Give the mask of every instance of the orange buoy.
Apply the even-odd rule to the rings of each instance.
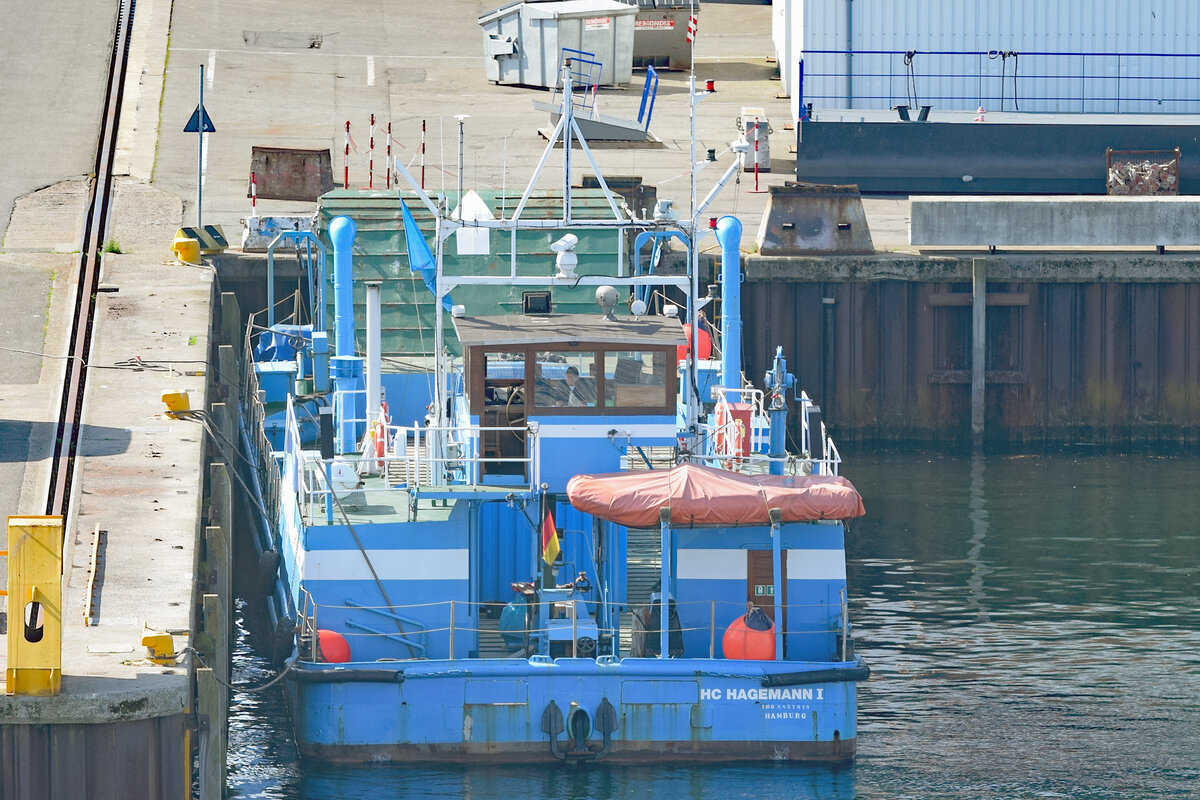
[[[774,660],[776,655],[775,626],[760,609],[755,608],[732,622],[725,631],[722,641],[722,649],[725,658],[740,660]]]
[[[350,647],[345,637],[334,631],[319,628],[318,635],[320,659],[328,663],[346,663],[351,660]]]

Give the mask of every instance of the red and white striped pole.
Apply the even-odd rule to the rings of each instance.
[[[374,134],[375,126],[375,116],[372,112],[370,116],[369,155],[369,172],[368,189],[373,189],[373,162],[375,146]]]
[[[391,185],[392,169],[392,156],[391,152],[392,140],[392,124],[389,120],[387,127],[386,163],[386,177],[385,188],[390,189]]]
[[[348,119],[345,123],[345,136],[344,159],[344,180],[343,185],[345,189],[349,189],[349,174],[348,163],[350,148],[350,123]]]
[[[420,161],[421,175],[421,188],[425,189],[425,165],[426,143],[426,120],[422,120],[421,133]]]
[[[250,178],[251,186],[251,190],[252,212],[251,217],[256,217],[256,206],[257,190],[256,173],[252,171]]]

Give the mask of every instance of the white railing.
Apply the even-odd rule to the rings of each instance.
[[[769,439],[769,421],[764,410],[764,393],[760,390],[748,387],[737,389],[714,387],[713,391],[717,398],[714,414],[715,424],[710,432],[713,439],[713,453],[716,458],[733,459],[743,458],[745,453],[754,454],[765,450]],[[731,407],[733,403],[750,405],[750,416],[749,425],[735,416]]]
[[[838,475],[842,459],[832,439],[828,437],[822,421],[819,431],[812,431],[809,414],[816,404],[802,391],[797,399],[801,407],[801,433],[800,452],[774,458],[769,455],[770,421],[766,410],[764,391],[752,388],[732,389],[714,386],[717,401],[714,411],[714,424],[705,427],[712,444],[709,454],[695,457],[718,466],[751,474],[768,473],[772,462],[783,462],[785,474],[794,475],[805,474]],[[731,407],[732,403],[743,403],[750,406],[749,425],[742,419],[738,419]],[[823,443],[824,458],[813,458],[812,436],[815,432]]]
[[[842,461],[840,454],[832,438],[825,436],[826,448],[826,458],[823,463],[828,464],[829,470],[827,473],[823,471],[822,474],[827,474],[835,475],[839,474],[839,466]],[[822,421],[822,433],[824,436],[824,424]]]
[[[842,459],[833,439],[828,436],[823,419],[820,423],[820,430],[816,432],[823,445],[824,459],[811,460],[815,466],[813,470],[813,474],[838,475]],[[805,392],[801,391],[798,399],[801,405],[802,431],[802,451],[806,454],[811,454],[813,450],[812,443],[812,431],[809,417],[811,410],[815,407],[815,403]]]
[[[285,448],[296,455],[295,487],[302,514],[312,520],[316,514],[331,514],[327,506],[331,488],[340,504],[348,507],[357,493],[365,506],[370,496],[459,486],[466,487],[482,485],[482,475],[500,473],[512,476],[522,488],[534,493],[540,485],[540,437],[537,422],[523,427],[464,426],[424,427],[415,424],[411,427],[389,426],[386,434],[390,445],[383,456],[352,454],[324,460],[312,451],[301,450],[297,420],[289,402]],[[483,454],[481,448],[486,435],[502,437],[514,436],[525,440],[524,455],[517,458]],[[371,484],[360,481],[359,476],[373,471],[385,476],[381,482]],[[399,465],[401,479],[394,484],[387,478],[392,464]]]
[[[521,427],[468,425],[391,427],[388,432],[391,445],[388,460],[401,464],[404,474],[415,476],[420,484],[427,475],[429,485],[479,485],[484,474],[496,474],[500,470],[489,470],[488,466],[523,465],[521,471],[527,478],[528,488],[533,492],[540,484],[540,440],[538,423],[531,423]],[[500,438],[511,436],[524,442],[524,456],[501,456],[482,452],[485,440],[489,436]]]
[[[301,651],[301,659],[317,661],[316,640],[319,612],[325,609],[344,618],[348,607],[357,613],[340,624],[338,631],[348,642],[353,657],[354,649],[386,639],[405,647],[410,656],[417,650],[434,658],[464,659],[456,644],[459,634],[468,634],[478,645],[465,649],[478,651],[488,638],[493,648],[503,643],[512,654],[532,655],[549,650],[548,640],[554,632],[563,632],[561,617],[545,628],[536,621],[550,618],[550,608],[563,609],[570,622],[570,640],[564,642],[573,657],[657,657],[660,627],[650,624],[650,614],[658,602],[606,604],[581,598],[565,601],[527,601],[520,605],[527,612],[521,627],[506,630],[480,627],[477,622],[491,603],[454,600],[380,606],[346,600],[341,604],[321,604],[301,587],[300,618],[306,648]],[[781,660],[821,660],[845,662],[853,658],[851,630],[844,589],[840,590],[837,602],[781,605],[785,619],[797,621],[783,633],[797,649],[819,647],[819,639],[825,639],[829,650]],[[678,616],[670,628],[670,636],[686,636],[691,649],[681,655],[690,658],[723,659],[720,641],[729,619],[738,617],[748,609],[745,601],[670,601]],[[402,622],[404,631],[382,630],[364,621],[377,617]],[[581,634],[590,637],[593,631],[601,641],[586,642],[587,653],[578,651]],[[623,631],[620,626],[620,612],[631,611],[631,630]],[[610,617],[612,625],[603,625],[600,616]],[[622,641],[627,638],[629,645],[622,650]]]
[[[341,429],[349,426],[353,432],[356,444],[361,440],[361,431],[366,431],[369,427],[366,408],[366,389],[356,390],[338,390],[333,392],[332,403],[334,419],[338,421],[335,428],[335,437],[340,434]],[[353,408],[356,398],[361,395],[363,403],[363,417],[350,415],[349,410]]]

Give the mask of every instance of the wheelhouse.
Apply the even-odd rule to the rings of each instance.
[[[630,447],[673,445],[678,406],[677,348],[686,344],[681,322],[671,317],[607,317],[577,314],[548,314],[523,316],[464,317],[453,320],[464,352],[462,392],[455,393],[452,414],[457,423],[478,426],[484,433],[481,453],[489,462],[484,472],[503,473],[507,464],[522,470],[532,428],[541,440],[542,479],[556,492],[583,466],[589,471],[615,471]]]

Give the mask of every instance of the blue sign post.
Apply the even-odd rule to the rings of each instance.
[[[188,133],[194,132],[198,134],[198,169],[197,192],[197,221],[195,226],[199,229],[203,229],[202,218],[202,194],[204,134],[216,130],[203,105],[204,73],[204,65],[200,64],[199,101],[198,105],[185,126],[184,131]]]

